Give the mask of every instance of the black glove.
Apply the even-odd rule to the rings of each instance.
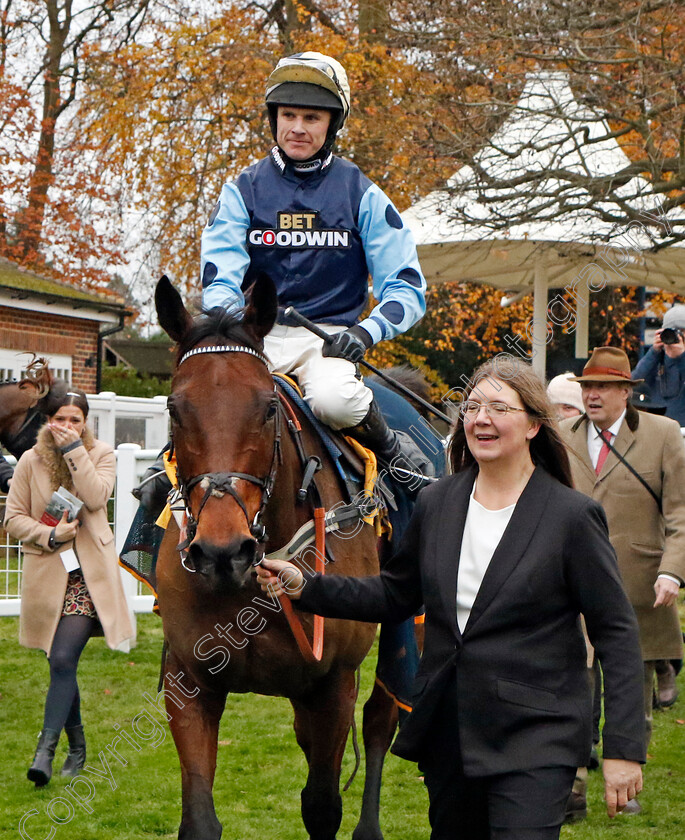
[[[0,456],[0,492],[4,493],[8,493],[9,489],[9,481],[13,478],[14,469],[1,454]]]
[[[322,354],[326,357],[337,357],[345,359],[353,363],[359,362],[363,357],[365,353],[373,344],[373,340],[367,331],[363,328],[357,325],[337,334],[330,343],[324,343]]]

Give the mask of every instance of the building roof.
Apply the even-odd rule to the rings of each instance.
[[[134,369],[139,373],[164,378],[171,377],[173,370],[175,357],[172,349],[175,345],[170,341],[151,341],[131,339],[109,340],[105,342],[105,349],[111,352],[118,363],[122,363]]]
[[[0,290],[11,290],[11,297],[18,300],[33,298],[45,301],[65,304],[74,309],[85,308],[92,310],[123,315],[133,314],[121,299],[115,296],[109,297],[92,292],[81,290],[76,287],[56,280],[43,277],[31,271],[27,270],[0,256]]]

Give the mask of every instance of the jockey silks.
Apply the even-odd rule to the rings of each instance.
[[[330,154],[317,171],[299,176],[274,147],[270,156],[243,171],[233,182],[225,184],[219,200],[202,235],[202,277],[204,306],[242,307],[243,293],[261,270],[269,274],[274,281],[282,308],[291,305],[315,322],[349,327],[356,323],[367,303],[369,273],[373,279],[373,292],[379,304],[361,324],[376,342],[399,335],[418,321],[425,311],[425,280],[421,272],[413,239],[389,198],[352,163]]]

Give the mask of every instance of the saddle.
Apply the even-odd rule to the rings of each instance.
[[[282,374],[272,374],[280,393],[306,417],[311,426],[317,433],[324,447],[331,457],[348,493],[347,502],[351,501],[362,489],[371,494],[376,487],[377,469],[375,454],[353,438],[335,431],[321,422],[314,414],[304,399],[298,384],[294,379]],[[395,507],[395,501],[392,492],[385,484],[379,483],[377,487],[378,492],[388,506]]]

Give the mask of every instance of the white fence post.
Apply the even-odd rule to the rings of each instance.
[[[107,401],[106,404],[98,404],[98,426],[97,435],[98,439],[108,442],[111,446],[115,446],[116,414],[116,405],[117,395],[113,392],[100,392],[99,397]]]
[[[169,423],[167,413],[167,396],[159,395],[152,398],[157,410],[150,421],[151,430],[146,441],[146,448],[157,448],[161,450],[168,442],[169,438]]]
[[[114,530],[117,555],[121,553],[125,540],[138,508],[138,503],[131,492],[136,485],[136,456],[140,449],[139,445],[126,443],[117,447],[117,468],[115,506],[115,526]],[[121,578],[134,629],[136,629],[136,619],[133,607],[133,603],[137,593],[137,580],[124,569],[120,569]]]

